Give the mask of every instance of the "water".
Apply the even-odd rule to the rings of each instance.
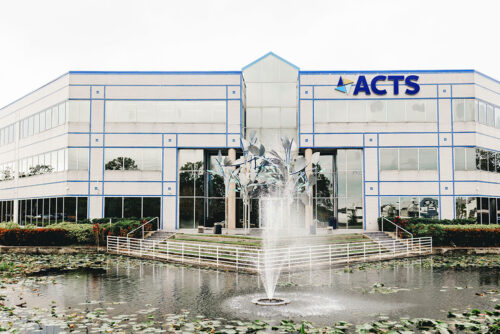
[[[104,308],[108,317],[126,314],[143,314],[146,309],[154,309],[153,316],[157,319],[164,319],[169,314],[188,310],[192,316],[201,315],[206,317],[244,320],[263,319],[276,322],[282,319],[307,320],[319,325],[326,325],[338,320],[359,323],[372,320],[380,314],[385,314],[392,318],[417,317],[445,318],[448,311],[454,308],[462,310],[470,308],[492,309],[499,297],[500,269],[491,268],[460,270],[424,268],[420,266],[407,265],[381,270],[370,269],[348,273],[335,269],[287,274],[282,274],[278,283],[275,296],[290,299],[290,305],[275,307],[263,307],[252,304],[252,299],[266,295],[258,276],[185,267],[127,259],[125,263],[109,265],[105,272],[83,272],[53,276],[57,284],[48,283],[38,286],[36,290],[18,285],[13,291],[2,289],[2,294],[7,294],[9,303],[26,302],[28,307],[50,307],[52,300],[59,308],[86,309]],[[373,288],[376,283],[383,283],[385,287]]]

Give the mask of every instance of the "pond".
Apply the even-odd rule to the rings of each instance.
[[[34,328],[47,333],[57,333],[68,327],[75,332],[103,332],[112,328],[126,332],[151,331],[155,328],[170,329],[182,314],[183,321],[208,318],[224,324],[233,319],[226,332],[236,332],[246,321],[258,319],[277,325],[280,320],[309,321],[320,327],[341,321],[359,324],[380,319],[423,318],[446,319],[450,310],[493,309],[499,302],[500,268],[495,264],[499,257],[486,257],[486,265],[446,265],[450,261],[441,257],[393,261],[342,268],[282,274],[275,295],[291,300],[290,305],[275,307],[263,307],[252,304],[252,299],[263,296],[264,290],[257,276],[253,275],[187,267],[115,256],[109,256],[96,268],[20,279],[4,284],[0,290],[5,306],[16,306],[9,316],[6,312],[0,313],[0,320],[4,323],[14,316],[25,333],[34,332]],[[183,331],[195,331],[192,326]],[[35,326],[37,320],[44,325]],[[28,318],[33,323],[25,323]]]

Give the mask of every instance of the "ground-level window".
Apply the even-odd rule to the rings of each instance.
[[[23,225],[32,224],[39,226],[59,222],[73,222],[88,218],[87,209],[88,197],[53,197],[51,198],[47,198],[27,199],[19,200],[19,223]]]
[[[425,196],[420,197],[406,196],[380,196],[380,214],[384,217],[393,217],[398,216],[410,218],[439,218],[439,201],[437,197]]]
[[[13,220],[13,215],[14,201],[10,200],[8,201],[0,201],[0,222],[12,222]]]
[[[161,197],[105,197],[105,217],[112,218],[131,218],[138,219],[146,217],[161,217]]]
[[[500,216],[500,198],[480,197],[455,197],[456,218],[463,219],[475,219],[478,224],[498,224]]]
[[[314,170],[317,178],[317,183],[314,188],[313,201],[314,218],[318,227],[323,227],[328,226],[328,222],[335,218],[338,222],[338,228],[353,229],[359,229],[363,228],[363,192],[362,188],[363,180],[363,172],[362,163],[363,151],[360,149],[339,149],[339,150],[320,151],[320,159]]]

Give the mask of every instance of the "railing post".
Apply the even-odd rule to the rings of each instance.
[[[169,257],[169,242],[166,242],[166,258],[168,261]]]
[[[238,249],[239,248],[236,248],[236,270],[238,271],[239,261],[238,254],[239,256]]]
[[[309,247],[309,259],[310,269],[312,269],[312,249],[313,248]]]
[[[379,258],[380,260],[382,256],[381,251],[381,245],[382,244],[378,243],[379,253]]]
[[[216,259],[217,269],[219,266],[219,246],[217,246],[216,251]]]
[[[140,249],[139,256],[142,257],[143,245],[142,240],[143,242],[142,238],[141,240],[139,240],[140,247],[139,247]]]
[[[347,247],[347,263],[351,262],[350,261],[350,254],[349,254],[350,252],[349,247],[350,249],[349,244],[348,242],[346,249]]]
[[[430,239],[430,249],[432,255],[433,250],[432,237],[428,238]]]
[[[419,238],[419,254],[421,254],[422,253],[421,248],[421,238]]]
[[[367,260],[366,259],[366,243],[363,243],[363,261]]]
[[[257,272],[260,273],[260,255],[261,251],[259,250],[257,250]]]
[[[406,246],[407,250],[407,257],[409,254],[409,240],[407,240],[406,244],[407,248]]]
[[[156,258],[155,249],[156,241],[153,241],[152,247],[153,257],[154,258]]]
[[[201,245],[198,245],[198,261],[199,259],[198,263],[201,264]]]
[[[128,255],[130,256],[131,251],[130,248],[130,238],[127,238],[127,243]]]
[[[181,261],[183,264],[184,260],[184,243],[182,243],[181,252]]]
[[[288,251],[288,268],[290,272],[291,266],[291,249],[289,246]]]
[[[116,253],[120,253],[119,242],[120,244],[120,239],[121,238],[117,237],[117,244],[116,248],[117,247],[116,251],[118,252]]]
[[[395,256],[396,252],[396,240],[393,240],[393,253]]]
[[[331,245],[329,245],[329,264],[331,267],[332,263],[332,252]]]

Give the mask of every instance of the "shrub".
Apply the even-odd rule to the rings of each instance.
[[[445,231],[446,235],[445,245],[453,245],[465,247],[489,247],[500,246],[500,227],[497,225],[477,225],[472,226],[467,225],[463,226],[443,226],[443,230]]]
[[[16,223],[12,222],[6,222],[4,223],[0,223],[0,228],[3,229],[9,229],[20,228],[20,225]]]
[[[51,225],[51,228],[58,228],[66,230],[68,233],[68,238],[70,239],[70,243],[77,244],[95,244],[95,239],[93,231],[93,224],[85,224],[63,223],[59,223],[57,224]]]
[[[21,228],[15,228],[11,229],[0,229],[0,244],[12,246],[58,246],[70,244],[70,239],[68,236],[68,231],[63,229],[45,228],[37,228],[33,229]]]
[[[442,219],[424,218],[420,218],[416,217],[412,218],[390,217],[385,217],[395,223],[398,219],[403,220],[407,222],[407,224],[425,224],[454,225],[465,225],[476,224],[476,219]],[[384,230],[390,232],[394,231],[395,227],[391,224],[385,223],[384,226]],[[382,217],[379,217],[378,220],[379,230],[381,227]]]

